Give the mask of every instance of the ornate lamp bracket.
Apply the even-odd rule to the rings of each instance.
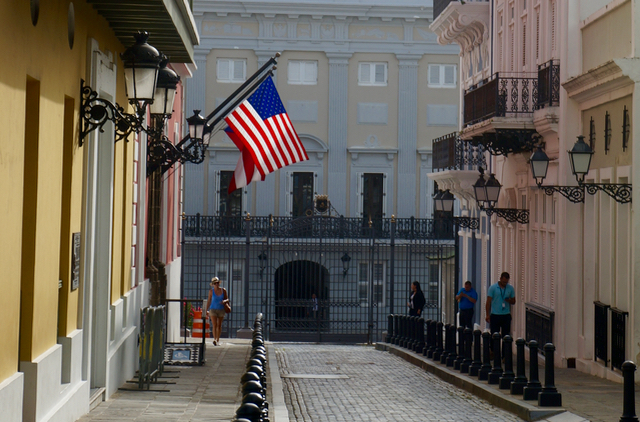
[[[583,203],[585,197],[584,186],[543,186],[538,187],[543,190],[546,195],[552,196],[555,191],[559,193],[570,201],[574,203]]]
[[[454,223],[456,225],[459,227],[475,230],[479,228],[479,219],[477,218],[465,217],[453,217]]]
[[[521,224],[529,224],[529,210],[516,209],[508,208],[482,208],[481,206],[481,210],[485,211],[489,217],[495,213],[499,217],[504,219],[509,222],[517,222]]]
[[[602,191],[619,203],[630,203],[632,200],[632,184],[608,184],[586,183],[582,183],[582,185],[590,195],[595,195],[598,191]]]

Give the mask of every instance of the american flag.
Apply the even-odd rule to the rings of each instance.
[[[267,77],[250,97],[242,103],[224,119],[229,127],[225,130],[242,153],[234,173],[234,177],[229,186],[229,194],[238,188],[244,187],[254,180],[264,180],[267,174],[286,166],[309,159],[307,154],[287,114],[271,77]]]

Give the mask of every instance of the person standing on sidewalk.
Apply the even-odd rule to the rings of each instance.
[[[459,303],[459,318],[460,326],[467,328],[473,329],[473,325],[474,307],[478,297],[477,292],[474,290],[470,281],[466,281],[463,288],[456,294],[456,299]]]
[[[215,346],[219,345],[221,332],[222,322],[225,315],[225,308],[224,304],[229,301],[226,289],[221,287],[220,286],[221,280],[217,277],[213,277],[210,284],[212,288],[210,289],[207,301],[207,312],[211,321],[213,340],[213,345]]]
[[[409,316],[416,316],[420,317],[423,309],[426,303],[425,298],[418,281],[414,281],[411,285],[411,292],[410,301],[406,304],[409,308]]]
[[[488,291],[486,303],[486,316],[485,321],[490,323],[490,330],[492,334],[496,332],[500,333],[503,337],[511,334],[511,306],[516,303],[515,294],[515,290],[509,283],[510,276],[508,272],[503,272],[500,277],[498,283],[491,285]]]

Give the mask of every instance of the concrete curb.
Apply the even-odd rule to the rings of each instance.
[[[529,421],[536,421],[563,413],[566,410],[562,408],[541,408],[515,398],[504,392],[496,386],[485,384],[467,375],[460,373],[441,364],[437,364],[423,356],[391,344],[381,343],[376,343],[375,348],[379,350],[388,352],[400,357],[451,384],[487,401],[493,405],[514,414],[523,419]]]
[[[264,342],[267,347],[269,371],[270,375],[270,389],[272,397],[272,403],[270,403],[269,410],[270,419],[274,422],[289,422],[288,409],[287,409],[284,397],[282,380],[281,378],[275,350],[270,343]]]

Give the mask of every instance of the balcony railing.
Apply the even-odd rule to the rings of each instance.
[[[486,168],[484,152],[484,146],[479,144],[460,139],[455,132],[433,140],[433,170],[473,170],[479,167]]]
[[[434,20],[445,10],[449,3],[456,0],[434,0],[433,5],[433,20]],[[466,0],[466,3],[473,2],[487,2],[490,0]]]
[[[485,80],[480,84],[475,85],[465,91],[464,100],[464,125],[474,124],[492,117],[505,117],[532,116],[538,97],[538,78],[529,73],[496,73],[489,79]]]
[[[525,303],[526,317],[526,341],[536,340],[540,345],[544,345],[548,343],[553,343],[554,311],[532,303]]]
[[[538,66],[538,98],[536,108],[539,109],[550,106],[558,106],[560,97],[560,66],[558,60],[552,60],[550,61]]]
[[[616,368],[620,370],[625,360],[626,334],[626,317],[628,316],[628,312],[617,309],[618,308],[610,307],[611,315],[611,367],[612,369]]]

